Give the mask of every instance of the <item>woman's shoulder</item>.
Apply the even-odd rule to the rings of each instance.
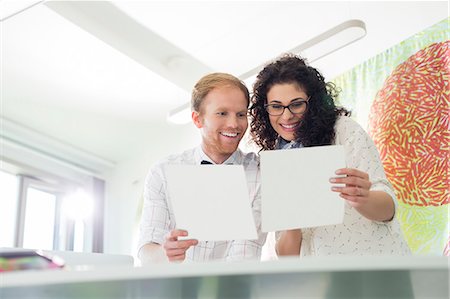
[[[348,116],[340,115],[336,120],[335,126],[336,130],[339,128],[362,128],[357,122]]]
[[[367,133],[362,127],[361,125],[351,118],[347,116],[339,116],[336,121],[335,128],[335,138],[336,144],[340,144],[350,141],[348,140],[361,139],[366,139]]]
[[[348,116],[339,116],[336,121],[335,128],[336,133],[339,129],[351,132],[356,132],[360,133],[367,134],[367,131],[359,122],[352,118]]]

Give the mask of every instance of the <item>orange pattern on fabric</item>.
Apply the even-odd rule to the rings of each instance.
[[[379,150],[387,176],[394,186],[398,200],[410,205],[419,206],[440,206],[449,203],[448,172],[449,163],[450,125],[450,89],[449,84],[450,54],[449,41],[436,43],[419,51],[398,66],[388,78],[374,100],[369,118],[369,130],[373,139]]]

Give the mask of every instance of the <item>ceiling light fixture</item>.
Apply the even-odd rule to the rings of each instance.
[[[348,20],[326,31],[303,43],[285,52],[288,53],[294,53],[299,54],[307,59],[308,62],[311,63],[335,52],[342,48],[359,40],[366,35],[366,27],[364,22],[360,20]],[[240,78],[244,80],[256,75],[264,66],[266,64],[263,64],[241,75]]]
[[[322,58],[348,45],[357,41],[366,35],[366,27],[364,22],[360,20],[349,20],[329,30],[301,45],[291,50],[291,52],[298,53],[307,58],[309,62],[313,62]]]
[[[0,22],[2,22],[14,16],[27,10],[32,7],[41,3],[45,1],[43,0],[39,1],[1,1],[0,4]]]
[[[167,117],[167,121],[174,124],[186,124],[190,122],[191,120],[191,115],[190,102],[188,102],[168,112]]]
[[[316,61],[339,50],[340,49],[361,39],[366,35],[366,27],[364,21],[352,19],[344,22],[324,32],[286,52],[299,54],[307,59],[309,63]],[[190,120],[190,103],[187,103],[169,112],[167,119],[169,122],[181,124],[187,124]],[[240,79],[244,80],[248,87],[252,85],[257,73],[263,68],[265,64],[258,66],[239,76]]]

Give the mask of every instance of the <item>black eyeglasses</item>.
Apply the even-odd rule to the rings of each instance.
[[[265,108],[268,113],[269,114],[273,116],[279,116],[283,114],[285,109],[287,108],[292,114],[302,114],[306,111],[308,100],[305,100],[301,98],[297,98],[299,99],[292,99],[296,101],[294,102],[293,102],[286,106],[279,104],[268,104],[264,105]]]

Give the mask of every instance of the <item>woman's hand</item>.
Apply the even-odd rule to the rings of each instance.
[[[335,173],[338,175],[345,175],[345,177],[335,177],[330,179],[330,182],[334,184],[344,184],[344,186],[334,186],[330,189],[335,192],[336,192],[361,214],[368,219],[378,221],[389,221],[393,219],[395,212],[395,207],[394,202],[390,195],[383,191],[370,191],[372,184],[369,179],[369,175],[362,171],[351,168],[344,168],[342,169],[338,169]]]
[[[330,189],[335,192],[339,192],[341,197],[347,200],[348,203],[355,208],[360,207],[368,203],[369,199],[371,183],[369,180],[369,175],[362,171],[356,169],[350,168],[344,168],[342,169],[338,169],[335,173],[338,175],[346,175],[346,177],[334,177],[330,179],[330,182],[334,184],[343,184],[346,186],[334,186]]]

